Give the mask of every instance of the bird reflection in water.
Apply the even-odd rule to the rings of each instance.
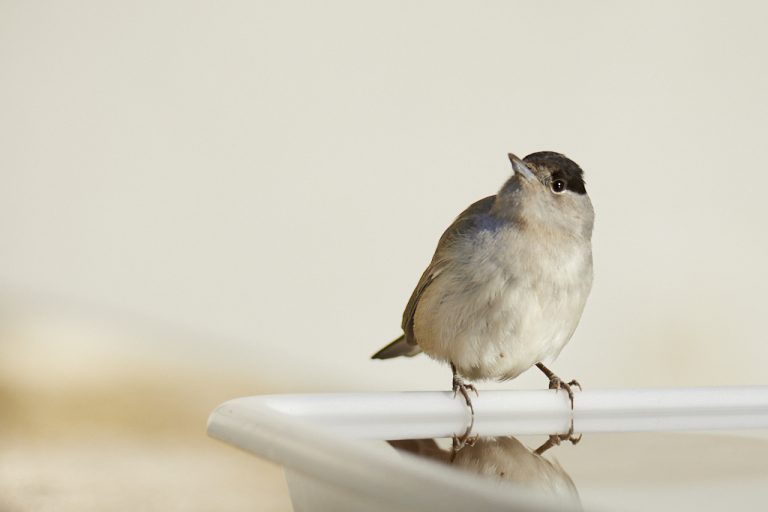
[[[574,482],[558,462],[544,457],[543,452],[552,447],[551,440],[535,450],[529,449],[515,437],[509,436],[499,437],[477,437],[464,444],[458,451],[452,448],[444,449],[433,439],[387,441],[396,449],[448,464],[454,467],[502,482],[517,484],[537,493],[567,504],[580,506],[580,498]]]

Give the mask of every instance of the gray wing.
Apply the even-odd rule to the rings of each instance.
[[[439,241],[433,258],[430,264],[422,275],[407,304],[404,312],[401,326],[405,334],[405,338],[408,344],[415,345],[417,341],[414,334],[414,317],[420,299],[425,291],[429,286],[450,263],[450,254],[447,250],[459,236],[471,229],[475,224],[476,219],[480,216],[487,215],[490,211],[496,197],[493,195],[477,201],[464,210],[444,232]]]

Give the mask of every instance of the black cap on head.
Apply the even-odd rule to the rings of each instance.
[[[530,163],[538,168],[547,169],[550,173],[553,180],[564,180],[566,183],[566,189],[579,194],[585,194],[586,192],[582,169],[573,161],[559,153],[548,151],[543,151],[530,154],[522,160],[526,163]]]

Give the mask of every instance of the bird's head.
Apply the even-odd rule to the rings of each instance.
[[[539,229],[543,228],[554,231],[564,231],[570,234],[591,238],[594,215],[593,208],[585,187],[582,169],[573,161],[561,154],[547,151],[530,154],[521,160],[513,154],[508,155],[515,174],[507,181],[499,192],[494,208],[496,214]]]

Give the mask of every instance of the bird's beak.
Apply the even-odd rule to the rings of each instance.
[[[512,165],[514,172],[523,176],[527,180],[535,180],[536,178],[533,172],[527,167],[523,161],[513,154],[509,152],[508,156]]]

